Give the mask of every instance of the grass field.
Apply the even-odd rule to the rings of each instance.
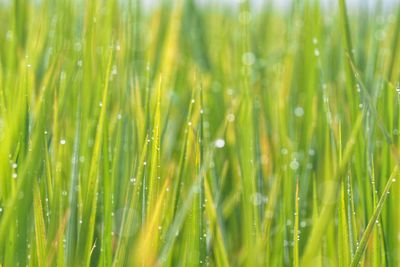
[[[317,0],[294,0],[286,9],[278,8],[271,2],[255,7],[245,0],[226,5],[212,0],[197,6],[194,0],[161,1],[150,8],[144,1],[15,0],[0,3],[0,266],[198,266],[400,266],[400,182],[395,182],[399,175],[400,87],[400,4],[386,10],[379,0],[370,9],[363,5],[348,9],[345,0],[331,1],[327,9]]]

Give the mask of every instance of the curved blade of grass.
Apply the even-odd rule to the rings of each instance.
[[[382,193],[378,203],[372,215],[362,236],[360,242],[350,266],[354,267],[358,266],[364,253],[368,240],[377,221],[383,208],[385,202],[390,191],[392,184],[395,182],[399,175],[399,165],[396,165],[393,170],[390,176]]]
[[[331,203],[333,199],[336,199],[340,182],[347,168],[347,164],[348,164],[354,149],[355,141],[360,130],[362,123],[363,114],[359,113],[358,117],[355,123],[348,141],[347,142],[344,149],[343,158],[334,175],[333,176],[336,183],[334,188],[325,188],[326,192],[324,196],[326,200],[321,208],[321,211],[318,218],[317,223],[314,227],[307,242],[307,245],[301,261],[301,266],[310,266],[311,263],[319,248],[326,229],[329,221],[336,206]]]
[[[294,252],[293,258],[294,256],[294,261],[293,265],[294,267],[298,267],[299,265],[299,180],[297,176],[296,183],[295,203],[294,228],[293,234],[294,246]]]
[[[111,52],[107,62],[102,100],[102,106],[98,122],[96,135],[95,139],[87,185],[87,191],[84,198],[83,217],[84,222],[81,227],[79,236],[76,260],[85,266],[88,266],[90,262],[90,256],[92,252],[93,244],[93,237],[95,225],[95,219],[97,203],[98,173],[99,164],[103,134],[103,127],[105,127],[104,123],[107,109],[108,97],[109,79],[111,71],[111,65],[113,56]]]
[[[34,208],[35,228],[36,250],[38,262],[38,266],[45,266],[46,258],[46,236],[44,219],[43,214],[43,209],[40,196],[40,191],[37,183],[35,181],[34,186]]]

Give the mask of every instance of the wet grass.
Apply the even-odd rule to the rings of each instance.
[[[399,78],[400,6],[385,11],[380,0],[372,7],[347,8],[346,0],[339,0],[326,9],[317,1],[294,1],[286,10],[278,9],[270,2],[256,8],[244,0],[229,6],[211,2],[200,6],[191,1],[165,1],[148,9],[143,1],[34,1],[0,2],[0,262],[2,266],[348,266],[396,266],[400,264],[400,187],[398,182],[399,162],[400,93]]]

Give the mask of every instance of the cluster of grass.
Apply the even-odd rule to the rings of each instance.
[[[247,0],[224,5],[214,1],[197,5],[194,0],[165,1],[149,7],[145,1],[14,0],[0,2],[0,261],[3,266],[167,266],[395,266],[400,265],[400,187],[396,180],[398,175],[400,111],[399,63],[400,7],[385,11],[381,0],[372,7],[347,10],[345,0],[329,2],[329,8],[321,7],[318,0],[294,1],[285,9],[277,9],[270,0],[254,9]]]

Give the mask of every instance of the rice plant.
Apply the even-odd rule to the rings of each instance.
[[[0,266],[341,266],[400,266],[400,188],[399,184],[400,70],[400,4],[395,1],[338,1],[292,0],[283,6],[277,1],[227,1],[163,0],[151,2],[144,0],[16,0],[0,2]]]

